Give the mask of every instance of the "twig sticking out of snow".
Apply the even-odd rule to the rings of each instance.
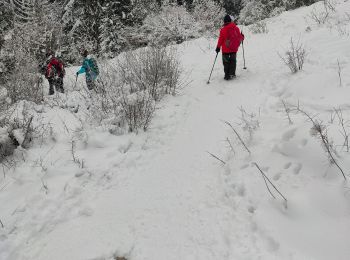
[[[290,114],[291,110],[287,105],[283,99],[282,101],[282,105],[283,103],[284,109],[285,111],[290,125],[294,124],[293,123],[293,121],[291,119]]]
[[[0,224],[3,229],[4,227],[3,223],[0,218]]]
[[[313,125],[312,129],[314,134],[315,135],[319,137],[322,143],[322,145],[329,158],[331,164],[335,164],[341,173],[345,181],[347,179],[343,170],[339,165],[335,158],[333,154],[335,151],[333,150],[331,142],[330,142],[327,134],[326,127],[312,117],[307,113],[298,107],[297,111],[301,113],[309,119]]]
[[[225,165],[227,163],[215,155],[207,151],[207,153],[213,157],[214,158],[221,162],[221,163]]]
[[[340,88],[342,85],[342,77],[341,72],[342,74],[342,68],[340,64],[339,60],[337,60],[338,70],[339,84]]]
[[[228,121],[224,121],[224,123],[228,125],[234,132],[237,136],[241,143],[245,148],[250,155],[251,153],[251,152],[244,142],[243,140],[238,133]]]
[[[349,134],[347,130],[345,125],[349,122],[344,120],[342,111],[339,107],[339,109],[334,108],[335,113],[338,118],[339,122],[339,126],[340,125],[342,129],[341,133],[344,138],[343,148],[344,147],[345,147],[347,151],[348,153],[350,149],[349,146]]]
[[[270,184],[278,193],[284,200],[285,202],[284,206],[287,208],[287,202],[288,202],[286,198],[276,187],[270,180],[266,175],[261,169],[258,164],[254,162],[253,164],[255,165],[262,175],[263,178],[266,186],[269,192],[274,199],[276,199],[276,198],[273,194],[269,187],[268,183],[270,183]]]
[[[33,116],[32,115],[28,122],[26,128],[26,130],[23,141],[21,146],[24,148],[26,147],[29,141],[28,139],[30,136],[31,128],[31,124],[33,120]]]
[[[231,142],[228,137],[227,139],[226,137],[226,140],[230,147],[233,153],[235,154],[235,151]]]

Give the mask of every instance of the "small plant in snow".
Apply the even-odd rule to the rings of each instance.
[[[253,138],[253,135],[256,130],[260,127],[260,123],[258,119],[257,120],[257,115],[253,113],[247,113],[243,107],[240,107],[239,109],[241,113],[241,115],[240,120],[241,120],[240,124],[243,130],[249,133],[249,140],[250,142]]]
[[[285,52],[285,56],[282,56],[279,54],[280,57],[283,61],[288,67],[291,71],[292,73],[296,73],[301,70],[303,69],[304,62],[307,55],[306,51],[304,47],[299,41],[295,43],[292,37],[290,41],[290,45],[289,49]]]

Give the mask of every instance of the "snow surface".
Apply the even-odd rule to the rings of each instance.
[[[124,256],[130,259],[186,259],[332,259],[350,259],[350,244],[348,237],[350,230],[350,187],[334,165],[330,165],[319,140],[310,135],[311,124],[302,114],[290,113],[293,124],[289,124],[281,101],[301,107],[311,115],[315,115],[327,125],[329,134],[337,148],[338,160],[349,178],[350,162],[349,153],[342,147],[343,139],[337,119],[332,120],[332,108],[341,108],[345,119],[350,118],[350,42],[349,38],[350,22],[346,15],[350,10],[350,1],[339,1],[327,24],[318,26],[308,16],[314,7],[321,8],[321,3],[282,14],[278,17],[267,20],[269,33],[253,35],[244,27],[247,70],[242,70],[242,52],[239,53],[238,78],[229,82],[224,81],[221,60],[216,64],[210,85],[206,84],[215,54],[215,41],[202,38],[177,46],[180,58],[191,82],[177,97],[169,96],[160,104],[148,132],[116,136],[109,133],[103,126],[83,129],[84,115],[76,112],[81,98],[72,88],[69,94],[46,98],[48,104],[35,109],[42,114],[42,122],[51,126],[50,139],[35,143],[27,150],[18,148],[14,156],[17,160],[16,168],[6,169],[0,178],[0,219],[4,226],[0,231],[0,259],[60,260],[101,259],[111,260],[118,256]],[[286,50],[291,37],[303,43],[309,54],[303,71],[292,75],[278,56]],[[288,200],[287,206],[273,189],[276,199],[270,197],[255,161]],[[229,121],[241,135],[252,152],[249,156],[225,121]],[[73,86],[75,69],[67,72],[66,86]],[[341,66],[342,86],[338,83],[338,60]],[[213,157],[209,153],[225,161],[225,165]],[[78,83],[78,88],[85,84],[82,79]],[[231,142],[234,152],[229,146],[227,139]]]

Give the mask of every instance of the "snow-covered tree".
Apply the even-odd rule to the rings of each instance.
[[[212,32],[218,30],[223,23],[223,18],[225,14],[225,11],[223,7],[218,3],[212,0],[194,0],[193,5],[194,6],[192,12],[191,12],[196,21],[199,23],[202,28],[203,33],[204,32],[210,31]]]
[[[113,0],[105,3],[102,7],[102,19],[100,28],[101,34],[100,33],[101,53],[107,56],[112,56],[120,51],[126,44],[126,40],[124,36],[125,32],[125,27],[132,25],[133,21],[131,14],[132,10],[132,5],[130,0]]]
[[[100,37],[101,33],[100,29],[102,18],[102,8],[104,1],[102,0],[70,0],[66,5],[64,9],[63,19],[62,17],[64,28],[64,33],[69,37],[69,41],[65,44],[67,44],[69,48],[74,48],[78,52],[84,49],[88,49],[93,52],[98,53],[100,46]]]
[[[243,1],[245,0],[223,0],[221,4],[224,9],[225,9],[227,14],[233,15],[234,17],[238,17],[238,16],[240,12],[243,7]]]
[[[145,20],[142,29],[143,34],[144,32],[144,37],[147,37],[148,42],[153,43],[164,45],[175,43],[180,43],[188,39],[198,37],[201,29],[200,25],[196,21],[192,15],[187,11],[185,7],[168,4],[163,6],[160,12],[156,13],[152,13],[147,16]]]

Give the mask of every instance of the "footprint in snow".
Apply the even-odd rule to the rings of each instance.
[[[289,162],[284,165],[284,169],[289,169],[292,164],[293,163]]]
[[[242,170],[248,168],[250,166],[247,164],[245,164],[241,166],[240,169]]]
[[[298,163],[294,168],[293,170],[294,174],[298,175],[300,172],[303,166],[301,163]]]
[[[278,181],[281,177],[282,174],[280,173],[278,173],[273,176],[273,180]]]
[[[301,146],[303,147],[307,145],[308,141],[307,139],[303,139],[302,141],[301,139]]]
[[[94,214],[94,210],[93,209],[89,207],[84,207],[86,208],[81,209],[78,214],[79,214],[79,216],[89,217],[93,215]]]
[[[297,128],[292,128],[294,129],[291,129],[285,132],[282,136],[282,140],[286,142],[293,138],[294,138],[295,134],[297,130]]]
[[[248,206],[248,211],[249,213],[254,214],[256,210],[257,209],[253,206],[252,205]]]
[[[274,252],[278,250],[279,250],[280,246],[280,244],[274,239],[270,237],[269,236],[266,240],[268,249],[269,251]]]

